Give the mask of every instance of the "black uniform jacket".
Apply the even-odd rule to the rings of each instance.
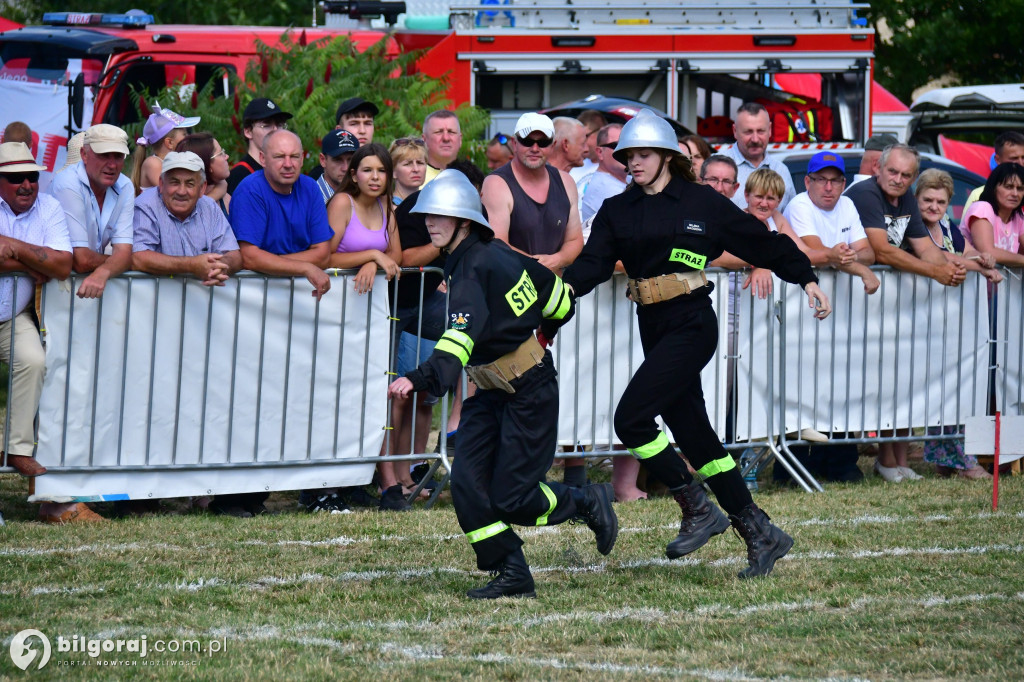
[[[573,287],[577,297],[589,292],[612,275],[616,261],[621,260],[630,279],[642,279],[671,273],[701,270],[726,251],[757,267],[769,268],[782,279],[802,286],[817,281],[807,258],[788,237],[770,231],[756,218],[740,210],[728,199],[708,187],[674,177],[661,192],[650,196],[634,184],[622,194],[606,199],[595,217],[590,236],[580,255],[564,274],[564,281]],[[710,286],[687,295],[645,307],[660,312],[681,311],[710,305]]]
[[[449,284],[449,303],[448,328],[436,345],[433,354],[417,368],[406,375],[416,389],[440,396],[456,384],[463,366],[488,364],[519,347],[545,319],[567,321],[574,310],[572,297],[560,278],[537,261],[512,250],[500,240],[482,241],[474,228],[447,258],[444,277]]]

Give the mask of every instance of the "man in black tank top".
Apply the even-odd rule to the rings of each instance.
[[[582,249],[583,239],[577,204],[578,197],[575,184],[567,174],[546,163],[554,136],[554,127],[550,118],[541,114],[527,113],[518,120],[515,131],[517,142],[511,162],[492,172],[483,183],[482,199],[496,236],[524,254],[535,257],[541,264],[558,273],[573,261]]]

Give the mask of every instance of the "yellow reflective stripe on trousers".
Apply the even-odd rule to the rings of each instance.
[[[453,355],[459,359],[463,366],[467,365],[474,346],[474,341],[466,334],[458,330],[448,329],[442,336],[435,346],[435,350],[439,350]]]
[[[483,528],[472,531],[466,534],[467,539],[471,544],[495,536],[504,531],[510,529],[506,522],[498,521]]]
[[[715,460],[710,461],[697,471],[703,478],[708,478],[714,475],[728,471],[736,467],[735,461],[731,456],[727,455],[725,457]]]
[[[563,319],[568,312],[570,305],[570,300],[565,286],[562,280],[556,276],[551,295],[547,304],[543,310],[543,316],[548,319],[554,319],[559,320]]]
[[[553,492],[545,483],[541,482],[539,486],[541,490],[549,501],[549,508],[544,514],[537,519],[536,524],[538,526],[543,526],[547,525],[548,518],[553,511],[554,511],[557,504],[557,498]]]
[[[637,448],[629,448],[630,453],[639,459],[646,459],[657,455],[670,445],[668,438],[664,432],[659,432],[657,437],[651,442]]]

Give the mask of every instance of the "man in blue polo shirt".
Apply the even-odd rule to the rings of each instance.
[[[264,168],[252,174],[241,182],[233,195],[230,216],[232,228],[239,243],[244,268],[269,275],[306,277],[314,288],[313,295],[318,298],[330,289],[330,279],[324,271],[328,264],[329,254],[328,242],[334,234],[328,223],[323,199],[315,181],[301,173],[303,155],[302,142],[293,132],[278,130],[266,136],[261,154]]]
[[[330,289],[330,279],[323,269],[328,266],[329,254],[328,242],[334,234],[328,223],[324,201],[315,181],[301,173],[303,154],[302,143],[296,134],[285,130],[275,130],[265,137],[260,155],[263,168],[243,179],[232,196],[230,218],[232,228],[239,244],[244,268],[269,275],[280,276],[305,277],[313,286],[313,295],[318,299]],[[218,495],[209,508],[218,513],[241,517],[249,517],[265,512],[266,493],[246,493],[234,495]]]

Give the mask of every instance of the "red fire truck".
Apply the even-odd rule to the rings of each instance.
[[[595,93],[633,99],[662,110],[688,128],[716,141],[725,141],[731,131],[730,116],[743,100],[759,100],[772,111],[773,141],[797,144],[862,142],[869,133],[874,33],[856,13],[868,5],[841,0],[780,0],[636,2],[609,0],[490,0],[490,4],[441,3],[449,21],[443,30],[414,29],[418,1],[437,5],[439,0],[410,0],[406,3],[349,0],[325,2],[327,27],[304,29],[309,40],[345,32],[359,45],[369,45],[389,35],[394,49],[426,49],[416,68],[429,76],[449,75],[449,99],[490,109],[496,129],[505,129],[522,111],[543,109]],[[138,119],[129,96],[131,88],[157,90],[183,79],[200,87],[224,68],[239,73],[255,54],[255,39],[274,44],[284,29],[263,27],[156,25],[149,16],[134,11],[123,15],[60,13],[46,16],[47,25],[0,32],[0,121],[21,118],[40,133],[36,157],[49,168],[60,167],[67,132],[95,122],[126,124]],[[779,75],[815,74],[821,82],[819,98],[800,97],[779,88]],[[378,14],[407,27],[370,27],[367,16]],[[340,26],[331,17],[356,17],[360,21]]]

